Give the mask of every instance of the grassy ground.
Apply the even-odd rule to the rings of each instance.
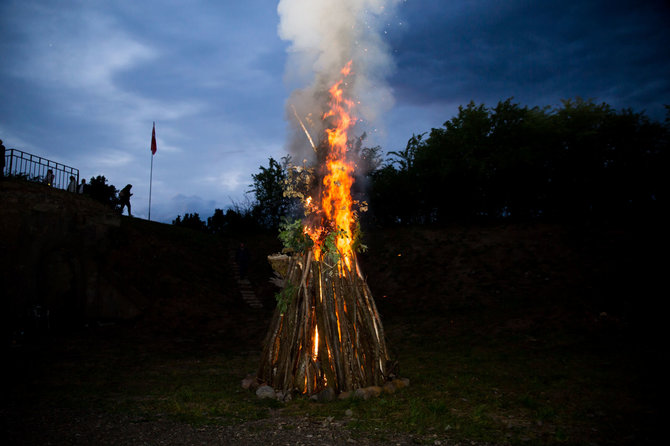
[[[163,326],[157,328],[154,316],[132,326],[110,325],[43,337],[8,351],[12,379],[3,386],[3,412],[31,413],[65,407],[75,410],[130,415],[138,420],[171,419],[200,426],[238,424],[270,416],[284,421],[284,429],[291,429],[292,418],[306,416],[319,420],[339,419],[359,438],[373,438],[384,444],[399,434],[430,445],[442,439],[463,443],[468,441],[496,444],[653,444],[659,418],[655,366],[661,354],[637,320],[625,313],[624,299],[602,300],[601,293],[609,287],[619,261],[602,254],[601,241],[622,235],[601,233],[595,241],[557,227],[506,227],[384,230],[369,234],[370,253],[360,258],[383,317],[389,346],[400,367],[400,375],[410,379],[410,387],[367,401],[352,399],[323,404],[299,398],[287,403],[257,399],[254,394],[241,388],[240,380],[258,366],[262,337],[270,315],[274,291],[265,283],[269,273],[263,256],[277,248],[272,236],[245,237],[253,256],[251,275],[268,308],[257,312],[238,304],[203,305],[217,293],[225,293],[222,302],[232,302],[236,292],[229,278],[207,285],[210,289],[193,290],[176,309],[162,309]],[[208,253],[206,237],[164,228],[165,234],[153,233],[155,243],[166,236],[172,247],[196,246],[196,253],[182,253],[198,271],[197,253]],[[176,287],[183,283],[178,265],[168,268]],[[219,250],[232,249],[240,239],[222,241]],[[142,233],[144,223],[133,223],[127,234]],[[182,317],[190,324],[168,320]],[[136,252],[143,249],[133,237]],[[203,261],[212,268],[212,257]]]
[[[140,420],[169,418],[198,425],[239,423],[271,416],[308,416],[320,419],[331,417],[347,421],[347,426],[358,435],[383,440],[399,432],[412,434],[417,440],[429,442],[434,437],[493,443],[574,444],[639,444],[649,440],[656,416],[644,397],[640,364],[633,361],[635,353],[628,351],[608,351],[606,346],[585,343],[580,337],[540,338],[524,335],[517,338],[501,337],[489,339],[463,333],[444,337],[438,329],[410,330],[406,324],[387,324],[388,336],[401,365],[401,374],[411,380],[411,387],[371,400],[346,400],[323,404],[301,399],[286,403],[258,399],[240,386],[240,379],[255,369],[259,360],[259,351],[222,351],[214,344],[204,346],[194,341],[138,339],[124,329],[109,327],[83,338],[79,336],[55,339],[11,359],[14,364],[23,363],[22,382],[17,391],[15,404],[31,410],[60,408],[130,415]]]

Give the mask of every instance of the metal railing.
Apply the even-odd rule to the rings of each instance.
[[[24,177],[28,180],[49,184],[49,171],[51,171],[53,176],[50,182],[52,187],[62,189],[66,189],[70,181],[70,176],[74,176],[77,185],[79,182],[79,170],[70,166],[65,165],[42,157],[27,153],[17,149],[6,149],[5,159],[4,176],[19,176]]]

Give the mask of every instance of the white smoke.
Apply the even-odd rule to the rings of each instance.
[[[382,38],[384,28],[398,0],[279,0],[278,9],[280,20],[278,31],[280,38],[291,42],[285,78],[288,84],[304,86],[294,91],[287,102],[286,116],[291,128],[289,146],[290,153],[297,157],[298,162],[305,158],[310,160],[314,153],[293,112],[294,107],[317,144],[323,133],[321,117],[327,109],[328,88],[341,77],[340,71],[351,59],[353,75],[347,78],[346,90],[356,104],[354,113],[359,123],[353,133],[362,134],[362,128],[373,124],[381,113],[389,109],[393,104],[392,93],[385,79],[393,68],[393,63],[389,49]]]

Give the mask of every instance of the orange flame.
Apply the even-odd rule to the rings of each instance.
[[[303,228],[304,233],[311,238],[314,243],[312,250],[315,259],[319,261],[323,253],[323,242],[329,231],[335,230],[335,246],[343,262],[338,266],[341,275],[352,271],[353,243],[353,232],[355,217],[352,206],[351,188],[354,182],[354,164],[347,160],[347,152],[348,132],[357,120],[351,113],[354,104],[352,100],[345,98],[344,80],[351,72],[351,61],[340,71],[343,77],[329,89],[330,99],[330,108],[322,117],[330,121],[326,132],[328,143],[328,151],[325,158],[325,170],[322,184],[323,188],[320,201],[307,197],[304,202],[306,213],[319,216],[321,220],[312,224],[306,224]],[[314,327],[311,338],[312,344],[310,354],[312,361],[318,362],[320,342],[322,342],[331,364],[332,356],[327,340],[320,340],[316,316],[313,311]],[[327,385],[326,374],[318,373],[311,376],[313,390],[317,388],[317,381],[321,380],[323,386]],[[342,329],[340,323],[340,311],[335,307],[335,314],[337,322],[338,340],[342,342]],[[310,392],[307,376],[305,374],[304,393]],[[343,309],[346,313],[346,304]],[[323,299],[320,293],[319,299]]]
[[[330,110],[323,114],[323,119],[331,118],[332,126],[326,130],[329,148],[326,160],[327,173],[323,180],[324,189],[321,201],[321,205],[325,218],[337,232],[335,242],[337,249],[349,270],[351,266],[353,235],[354,216],[352,206],[351,188],[354,182],[353,172],[355,166],[346,159],[348,132],[357,120],[350,112],[354,105],[352,100],[345,98],[343,87],[345,77],[351,74],[351,60],[341,71],[343,78],[338,81],[329,89],[330,98]],[[318,261],[321,250],[317,235],[322,235],[323,229],[319,230],[314,228],[305,230],[315,242],[314,256]]]
[[[318,356],[319,343],[319,339],[318,328],[315,324],[314,335],[314,339],[313,337],[314,344],[313,349],[313,353],[312,357],[313,361],[316,361]]]

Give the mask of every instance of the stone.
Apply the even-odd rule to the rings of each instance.
[[[335,397],[335,393],[333,389],[328,387],[326,388],[320,392],[311,396],[310,399],[314,401],[321,402],[328,402],[333,401]]]
[[[366,400],[370,398],[377,397],[382,393],[382,388],[378,386],[368,386],[370,387],[356,389],[354,393],[354,397],[357,398]]]
[[[276,398],[276,395],[274,390],[271,386],[265,385],[261,385],[256,391],[256,395],[260,398],[272,398],[272,399]]]
[[[395,389],[401,389],[409,386],[410,382],[408,378],[404,378],[400,379],[396,379],[392,381],[393,385],[397,388]]]
[[[318,394],[318,401],[323,402],[329,402],[334,400],[335,396],[335,391],[331,388],[327,388]]]
[[[343,400],[348,399],[352,397],[352,392],[350,391],[343,391],[345,392],[341,392],[338,396],[338,399]]]
[[[363,387],[355,390],[353,396],[354,398],[367,400],[369,397],[369,396]]]
[[[370,397],[378,397],[382,392],[382,387],[378,386],[371,386],[365,389],[369,393]]]
[[[383,391],[382,387],[376,386],[368,386],[370,387],[365,387],[358,389],[354,392],[354,398],[364,399],[365,400],[378,397]]]
[[[383,391],[388,394],[392,394],[395,393],[396,389],[396,387],[393,383],[389,381],[390,382],[386,382],[383,387]]]
[[[242,380],[241,384],[242,388],[249,390],[253,390],[258,387],[258,383],[255,375],[248,375]]]

